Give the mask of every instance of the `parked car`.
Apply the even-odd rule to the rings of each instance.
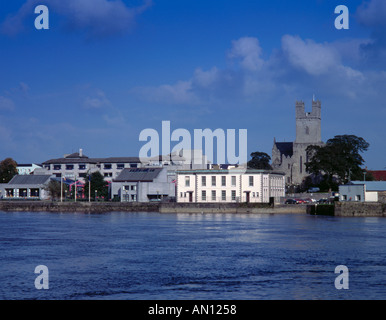
[[[308,189],[307,192],[310,193],[319,192],[320,190],[320,188],[316,187],[312,187]]]
[[[329,200],[327,198],[324,198],[320,199],[316,202],[320,203],[318,204],[329,203]]]
[[[302,204],[306,203],[306,201],[302,199],[295,199],[297,204]]]
[[[296,204],[297,203],[296,200],[292,199],[287,199],[285,202],[285,204]]]

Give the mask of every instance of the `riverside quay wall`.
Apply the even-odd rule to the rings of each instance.
[[[11,212],[17,212],[21,211],[30,212],[57,212],[80,213],[96,213],[119,212],[159,212],[159,203],[143,203],[133,202],[129,203],[115,202],[62,202],[40,201],[0,201],[0,211]]]
[[[347,217],[386,217],[386,203],[374,202],[336,202],[333,204],[325,204],[319,205],[315,204],[307,206],[307,213],[311,215],[325,215]]]
[[[351,202],[336,202],[334,208],[334,216],[359,217],[386,217],[386,203],[376,202]]]
[[[0,211],[9,212],[18,212],[22,211],[29,212],[41,212],[96,213],[119,212],[149,212],[172,213],[266,213],[270,214],[279,213],[306,213],[307,207],[304,205],[278,205],[272,206],[268,204],[224,203],[219,204],[213,203],[159,203],[155,202],[151,203],[127,202],[62,202],[40,201],[0,201]]]

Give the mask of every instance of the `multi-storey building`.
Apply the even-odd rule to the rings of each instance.
[[[46,174],[50,174],[59,177],[66,177],[80,179],[84,179],[87,175],[96,171],[100,171],[105,178],[106,181],[111,181],[118,176],[123,169],[128,168],[134,168],[141,167],[142,165],[138,157],[120,157],[98,158],[90,158],[84,155],[81,148],[79,152],[67,155],[61,158],[48,160],[42,164]]]
[[[251,202],[268,203],[273,197],[277,203],[280,198],[285,196],[285,184],[284,173],[261,170],[236,168],[227,170],[222,169],[216,170],[181,170],[177,171],[177,179],[176,198],[177,202]]]

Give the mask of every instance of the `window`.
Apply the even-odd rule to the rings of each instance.
[[[222,189],[221,196],[222,201],[226,201],[226,192],[227,191],[223,190]]]
[[[73,170],[74,169],[74,165],[72,164],[67,164],[66,166],[66,170]]]
[[[79,164],[79,170],[86,170],[87,169],[86,164]]]
[[[109,170],[112,169],[112,165],[110,164],[104,164],[104,168],[105,170]]]
[[[130,167],[133,168],[137,168],[137,163],[134,163],[130,164]]]
[[[231,186],[234,187],[236,186],[236,176],[232,176],[231,179]]]
[[[216,200],[216,190],[212,190],[211,193],[211,200],[214,201]]]
[[[124,169],[124,164],[119,163],[118,165],[117,163],[117,169]]]
[[[61,170],[61,165],[59,164],[54,164],[54,168],[52,169],[57,170]]]
[[[204,190],[202,190],[201,195],[202,201],[206,201],[206,191]]]
[[[233,190],[231,192],[231,200],[234,201],[236,200],[236,192],[237,191]]]
[[[212,182],[212,186],[216,186],[216,176],[212,176],[211,178]]]
[[[182,199],[183,195],[183,192],[180,192],[180,196]]]
[[[347,201],[347,195],[344,195],[342,196],[344,201]]]
[[[206,176],[202,176],[201,178],[201,182],[202,186],[206,186]]]
[[[48,164],[49,165],[44,165],[45,169],[50,170],[50,165]]]
[[[259,195],[259,192],[256,192],[256,196],[258,199]]]
[[[222,176],[221,179],[221,184],[222,186],[226,186],[226,176]]]
[[[360,195],[356,195],[355,197],[355,201],[361,201],[361,196]]]
[[[185,176],[185,187],[190,187],[190,177],[189,176]]]
[[[37,188],[34,188],[30,189],[30,196],[33,197],[39,197],[40,195],[39,189]]]
[[[249,176],[249,186],[253,186],[254,184],[254,177],[253,176]]]

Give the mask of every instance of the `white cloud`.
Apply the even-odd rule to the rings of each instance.
[[[167,84],[156,87],[136,87],[131,90],[131,92],[148,101],[171,104],[191,104],[198,103],[198,99],[196,95],[192,92],[192,81],[179,81],[171,86]]]
[[[386,26],[386,1],[382,0],[370,0],[372,1],[367,1],[363,3],[358,8],[356,15],[357,20],[362,24],[369,27]]]
[[[69,30],[80,30],[85,31],[88,37],[105,37],[117,34],[125,33],[131,30],[135,22],[136,16],[142,13],[152,5],[152,0],[144,0],[143,4],[139,6],[131,8],[127,7],[123,1],[119,0],[110,1],[106,0],[50,0],[48,4],[49,10],[54,12],[66,18],[66,24]],[[24,27],[24,22],[28,16],[34,13],[34,7],[43,2],[39,0],[27,0],[17,13],[8,16],[2,24],[0,29],[4,34],[13,35],[17,34],[23,31]]]
[[[332,47],[328,45],[317,43],[312,40],[307,40],[303,41],[300,37],[296,36],[286,35],[282,37],[282,49],[290,64],[303,70],[312,75],[319,75],[331,72],[333,68],[340,64],[340,57],[337,51]]]
[[[86,97],[83,104],[86,109],[99,109],[103,107],[106,107],[111,105],[111,102],[107,99],[105,93],[99,89],[93,97]]]
[[[230,51],[228,56],[232,59],[237,58],[241,59],[240,65],[246,70],[255,71],[259,69],[263,65],[264,61],[261,57],[262,53],[262,50],[259,43],[259,39],[252,37],[243,37],[237,40],[232,41],[232,47]]]

